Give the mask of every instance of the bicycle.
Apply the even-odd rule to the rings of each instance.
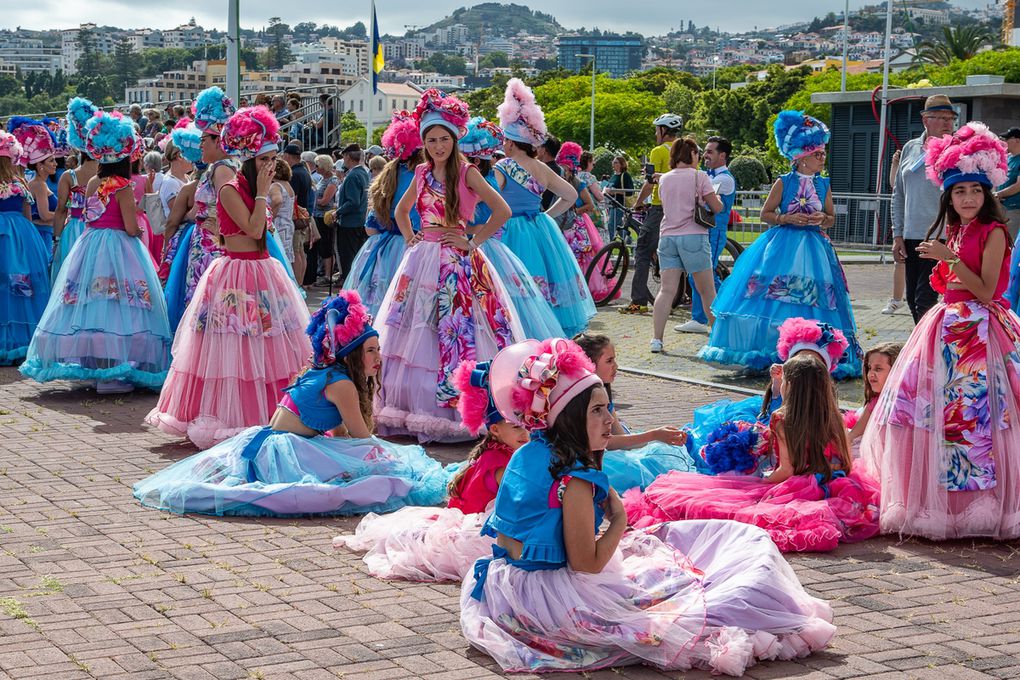
[[[629,208],[607,193],[606,199],[610,204],[624,214],[623,224],[619,226],[617,236],[596,253],[585,274],[586,280],[590,282],[597,272],[612,284],[598,296],[593,296],[596,306],[603,306],[613,299],[622,286],[628,270],[631,253],[631,249],[635,247],[642,224],[636,217],[643,212],[640,208]],[[674,309],[690,297],[690,288],[687,277],[683,275],[681,285],[673,304]],[[740,243],[728,237],[724,249],[734,263],[744,249]],[[716,267],[716,273],[720,280],[725,280],[731,272],[730,266],[720,259]],[[657,282],[659,272],[657,255],[653,254],[652,263],[652,278]]]

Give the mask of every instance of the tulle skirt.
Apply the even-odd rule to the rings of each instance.
[[[49,255],[44,242],[35,226],[19,212],[0,212],[0,365],[9,365],[26,357],[30,342],[47,305],[50,293],[49,267],[48,263]]]
[[[363,559],[370,574],[379,578],[426,582],[463,580],[478,559],[490,554],[493,539],[480,533],[487,517],[486,513],[464,514],[459,508],[407,507],[386,515],[369,514],[361,520],[353,535],[338,536],[333,541],[334,548],[344,547],[356,551],[367,551]]]
[[[406,505],[431,504],[443,501],[447,477],[440,463],[429,458],[419,446],[399,446],[376,438],[354,439],[321,436],[307,437],[261,427],[252,427],[208,450],[195,454],[135,484],[134,495],[146,506],[178,513],[199,513],[220,515],[287,516],[313,514],[342,515],[389,511]]]
[[[518,312],[526,338],[542,340],[554,337],[564,337],[565,333],[552,307],[543,295],[541,290],[522,262],[496,235],[483,242],[480,248],[489,259],[496,276],[507,289]]]
[[[737,401],[725,399],[703,405],[695,409],[693,422],[683,428],[688,434],[687,448],[696,454],[708,441],[710,435],[719,427],[726,423],[738,421],[753,423],[757,420],[761,410],[762,396],[753,396]]]
[[[873,411],[861,443],[862,464],[881,482],[881,531],[923,536],[937,540],[966,537],[1018,538],[1020,530],[1020,319],[1000,305],[969,300],[937,304],[919,321],[896,362]]]
[[[525,339],[519,315],[505,286],[495,277],[491,263],[481,250],[464,251],[425,240],[407,251],[381,306],[377,322],[383,354],[380,392],[375,420],[381,435],[414,435],[421,441],[465,441],[473,438],[463,425],[455,407],[459,392],[452,384],[452,373],[462,360],[488,361],[503,347]]]
[[[286,386],[304,366],[311,352],[310,343],[304,331],[309,319],[307,308],[279,262],[271,258],[251,260],[220,257],[212,262],[199,282],[191,304],[187,306],[173,342],[173,361],[157,405],[145,420],[168,434],[187,437],[201,448],[207,448],[249,427],[268,423]]]
[[[278,261],[284,269],[288,277],[293,284],[300,298],[305,299],[306,293],[296,280],[291,262],[285,251],[279,231],[273,230],[267,234],[266,244],[268,253],[270,257]]]
[[[51,270],[51,283],[55,283],[56,278],[63,263],[66,259],[74,245],[84,232],[85,228],[85,224],[83,218],[69,218],[63,229],[59,238],[55,245]]]
[[[191,300],[202,276],[213,260],[222,255],[224,251],[220,246],[216,237],[205,229],[197,227],[194,223],[190,223],[179,232],[179,238],[176,233],[173,239],[178,239],[171,262],[165,288],[165,292],[171,329],[175,333],[186,308]]]
[[[344,284],[344,288],[357,291],[370,314],[377,315],[389,286],[400,264],[406,249],[405,240],[400,232],[387,231],[370,236],[359,250],[353,262],[351,270]]]
[[[582,671],[641,663],[668,670],[700,668],[736,676],[759,660],[800,658],[825,647],[835,633],[830,605],[806,594],[793,571],[763,531],[754,527],[726,521],[670,522],[645,531],[630,531],[624,536],[612,560],[599,574],[582,573],[566,568],[528,572],[501,558],[479,563],[461,587],[461,627],[469,643],[492,656],[506,672]],[[479,576],[483,578],[480,601],[473,596]]]
[[[814,475],[795,475],[783,482],[771,484],[753,476],[708,476],[674,471],[660,477],[643,491],[633,490],[625,494],[623,499],[630,524],[636,527],[647,527],[662,522],[695,519],[730,519],[758,526],[766,530],[782,552],[831,551],[840,543],[864,540],[878,534],[879,487],[877,481],[866,472],[855,470],[845,477],[835,477],[825,484]]]
[[[562,232],[577,261],[582,274],[586,274],[597,253],[604,247],[602,238],[589,215],[585,214],[577,216],[572,226]],[[601,271],[595,271],[587,283],[592,294],[604,297],[611,285]],[[618,290],[613,299],[620,297]]]
[[[53,291],[21,369],[22,373],[38,381],[67,380],[125,381],[141,387],[159,389],[167,375],[171,337],[164,298],[152,260],[139,238],[129,236],[123,230],[87,228],[69,253],[54,283]]]
[[[751,372],[765,372],[771,364],[780,361],[776,349],[779,325],[790,317],[802,317],[828,323],[843,332],[850,344],[833,375],[837,379],[852,379],[861,376],[863,354],[858,343],[856,325],[843,269],[829,240],[817,227],[775,226],[762,233],[737,260],[732,273],[723,283],[712,306],[716,320],[707,343],[699,352],[699,358],[712,363],[743,367]]]
[[[685,446],[676,446],[660,442],[651,442],[639,448],[628,450],[607,450],[603,456],[602,469],[607,475],[612,487],[622,493],[627,490],[636,487],[643,490],[659,476],[673,470],[689,472],[699,472],[698,461],[691,456]]]
[[[566,337],[571,337],[585,330],[591,318],[595,316],[596,308],[583,274],[561,231],[553,220],[542,212],[536,215],[512,217],[504,226],[502,241],[521,261],[553,309]]]

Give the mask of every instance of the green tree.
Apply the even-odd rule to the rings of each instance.
[[[466,75],[467,71],[465,59],[458,55],[449,55],[437,52],[426,59],[418,62],[419,67],[425,70],[431,70],[444,75]]]
[[[925,40],[918,44],[918,49],[915,61],[924,62],[940,65],[947,65],[955,59],[966,60],[974,56],[983,48],[993,44],[995,40],[994,36],[983,27],[978,25],[967,26],[944,26],[941,38],[934,40]]]
[[[499,51],[495,51],[481,57],[479,61],[479,68],[503,68],[508,67],[510,62],[509,57],[505,52]]]
[[[767,183],[769,179],[765,166],[762,161],[753,156],[743,155],[735,157],[727,166],[732,173],[740,190],[754,190]]]
[[[77,61],[76,66],[77,71],[87,77],[99,75],[100,69],[100,55],[97,48],[96,40],[93,29],[85,28],[80,28],[78,32],[76,44],[78,49],[81,53]]]
[[[22,95],[24,91],[22,84],[17,78],[9,75],[0,76],[0,98],[4,98],[16,95]]]
[[[341,131],[340,145],[343,146],[347,144],[355,143],[364,144],[366,139],[366,125],[359,120],[353,111],[347,111],[341,115],[340,121]]]
[[[700,80],[695,76],[688,72],[662,66],[658,66],[646,71],[635,72],[630,79],[636,89],[647,91],[657,95],[663,95],[669,86],[675,84],[684,86],[695,91],[703,89]]]
[[[634,155],[641,155],[654,145],[654,129],[650,122],[662,112],[662,99],[648,92],[597,92],[595,100],[595,136],[597,145],[626,150]],[[546,123],[552,133],[561,139],[579,141],[587,140],[589,136],[590,114],[590,99],[583,98],[569,101],[552,110],[546,109]]]
[[[695,109],[698,99],[697,93],[689,87],[677,82],[669,84],[663,93],[664,109],[669,112],[674,113],[681,116],[684,121],[689,121]]]
[[[114,68],[110,78],[117,97],[122,96],[126,87],[136,84],[139,63],[138,56],[126,36],[121,36],[116,43],[113,59]]]
[[[552,70],[557,68],[557,60],[550,58],[539,58],[534,61],[534,67],[540,71],[545,71]]]
[[[746,65],[724,66],[716,69],[715,78],[716,89],[729,89],[731,83],[738,82],[746,82],[749,73],[759,70],[761,66]],[[710,73],[701,77],[701,81],[704,88],[711,88],[714,76]]]
[[[292,56],[290,48],[285,39],[286,34],[290,31],[290,27],[286,24],[282,22],[280,17],[271,17],[269,20],[269,31],[271,38],[271,45],[269,49],[271,53],[271,68],[278,70],[282,69],[284,65],[292,61]]]
[[[499,105],[503,101],[506,84],[509,79],[506,75],[497,75],[493,77],[493,86],[475,90],[464,94],[464,99],[468,104],[473,115],[478,115],[496,122],[496,112]]]
[[[62,70],[58,69],[51,78],[47,94],[52,97],[57,97],[63,95],[67,85],[67,80]]]

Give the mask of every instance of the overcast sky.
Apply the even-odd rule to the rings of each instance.
[[[695,0],[644,0],[636,6],[624,0],[544,0],[540,2],[517,0],[517,4],[525,4],[553,15],[566,28],[597,26],[604,30],[618,31],[633,30],[648,35],[662,34],[688,20],[734,32],[779,25],[843,10],[845,0],[787,0],[783,2],[760,0],[720,0],[714,3]],[[226,0],[178,0],[171,2],[144,0],[34,0],[30,2],[8,3],[0,17],[0,28],[20,27],[34,29],[75,27],[84,21],[125,27],[171,28],[194,17],[203,27],[226,29]],[[261,28],[271,16],[281,16],[286,23],[309,21],[346,26],[360,20],[367,22],[370,3],[366,0],[339,2],[332,0],[241,0],[242,28]],[[429,25],[459,7],[475,4],[467,0],[435,0],[427,4],[417,0],[376,0],[381,33],[404,34],[406,24]],[[955,5],[974,8],[986,5],[991,0],[955,0]],[[876,2],[851,0],[851,10]]]

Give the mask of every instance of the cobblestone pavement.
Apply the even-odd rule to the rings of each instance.
[[[500,676],[498,668],[487,656],[469,648],[459,632],[458,585],[385,582],[367,576],[358,555],[331,550],[332,536],[354,529],[358,518],[281,520],[177,516],[141,508],[130,495],[133,482],[195,451],[192,447],[139,424],[157,398],[150,392],[110,398],[66,383],[34,384],[8,368],[0,369],[0,678],[145,678],[218,679],[430,678],[453,680]],[[809,591],[833,603],[838,634],[829,650],[800,661],[763,663],[748,670],[748,678],[1020,678],[1020,545],[964,541],[941,543],[880,538],[822,555],[791,555],[790,562]],[[693,407],[732,394],[702,385],[623,374],[615,387],[622,416],[635,427],[689,420]],[[610,311],[596,321],[618,339],[622,363],[667,372],[693,364],[674,355],[647,360],[639,320]],[[708,673],[659,673],[642,666],[587,673],[589,679],[709,678]],[[429,447],[443,461],[463,459],[468,447]],[[856,301],[864,318],[869,297]],[[727,380],[704,371],[696,376]]]

